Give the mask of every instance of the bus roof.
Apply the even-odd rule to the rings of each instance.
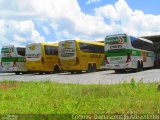
[[[153,43],[152,44],[154,43],[150,40],[143,38],[137,38],[144,41],[145,41],[149,43]]]
[[[2,46],[2,48],[10,48],[15,46],[13,45],[5,45],[7,46]]]
[[[49,45],[58,46],[58,43],[47,43],[43,42],[41,43],[30,43],[27,45],[36,44]]]
[[[119,34],[107,35],[106,38],[108,37],[117,36],[127,36],[127,34],[123,33],[125,34]]]
[[[104,42],[100,41],[93,41],[81,40],[75,39],[77,40],[71,40],[72,41],[74,41],[84,43],[93,44],[100,45],[104,45]],[[69,40],[63,40],[65,41],[61,41],[59,42],[69,41],[71,41]]]
[[[136,38],[136,37],[130,35],[124,34],[115,34],[111,35],[105,37],[108,38],[106,37],[118,36],[130,36]],[[139,38],[137,36],[137,40],[138,39],[148,42],[153,44],[154,43],[150,40],[143,38],[139,37]]]
[[[9,45],[5,45],[7,46],[2,46],[2,48],[27,48],[24,46],[19,46]]]

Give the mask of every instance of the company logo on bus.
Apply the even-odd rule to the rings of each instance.
[[[32,45],[29,47],[27,47],[31,50],[35,50],[35,49],[37,45]]]
[[[2,48],[1,54],[2,52],[3,54],[2,55],[6,57],[8,57],[12,56],[13,48]]]
[[[63,45],[65,49],[70,49],[71,47],[71,43],[73,42],[65,42]]]
[[[35,54],[26,54],[26,57],[29,58],[40,58],[41,56],[41,54],[39,53]]]
[[[118,37],[106,38],[106,44],[124,44],[125,40],[124,37],[120,36]]]

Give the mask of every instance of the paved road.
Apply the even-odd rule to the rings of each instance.
[[[114,73],[114,71],[110,70],[102,71],[91,73],[73,74],[68,73],[52,74],[40,75],[36,74],[32,74],[16,75],[13,73],[0,73],[0,81],[5,80],[27,81],[52,81],[62,83],[72,83],[77,84],[75,83],[82,84],[114,84],[126,82],[130,82],[133,77],[136,81],[144,80],[142,81],[145,82],[160,82],[160,69],[153,69],[149,70],[146,70],[141,72],[133,73],[130,72],[118,74]]]

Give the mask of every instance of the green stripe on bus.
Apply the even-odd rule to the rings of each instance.
[[[127,36],[122,36],[116,37],[118,36],[114,36],[112,37],[106,38],[105,41],[106,44],[111,44],[122,43],[127,42]]]
[[[14,62],[16,59],[16,62],[25,62],[25,57],[2,57],[1,60],[1,62]]]
[[[115,50],[111,51],[106,51],[105,53],[107,56],[108,57],[123,56],[126,56],[128,53],[133,56],[142,56],[142,52],[139,50],[126,49],[124,50],[117,50],[113,51]],[[148,55],[147,54],[147,56],[148,56]]]
[[[131,50],[131,55],[134,56],[142,56],[142,51],[138,50]]]
[[[107,56],[108,57],[123,56],[126,56],[129,52],[131,55],[131,50],[127,49],[123,50],[118,50],[106,51],[105,53]]]

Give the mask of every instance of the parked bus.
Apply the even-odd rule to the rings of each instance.
[[[149,40],[142,38],[138,38],[134,37],[124,34],[119,34],[115,35],[107,36],[105,39],[105,46],[106,64],[106,68],[115,70],[115,72],[120,72],[130,69],[134,70],[139,71],[143,70],[143,68],[152,67],[154,66],[155,59],[154,46],[153,42]]]
[[[8,46],[2,46],[1,53],[1,64],[2,72],[13,72],[17,75],[21,73],[23,73],[27,72],[27,69],[25,63],[25,47],[15,47],[14,45],[10,45]]]
[[[53,44],[41,43],[31,43],[33,44],[28,44],[26,47],[26,65],[28,70],[34,72],[39,72],[41,74],[45,73],[56,72],[54,73],[60,72],[60,68],[58,60],[58,45],[57,43]]]
[[[58,46],[59,51],[59,55],[61,68],[65,71],[68,71],[72,73],[73,74],[74,72],[79,73],[80,73],[83,71],[92,72],[97,70],[98,69],[104,68],[105,64],[104,53],[104,43],[98,42],[90,42],[79,40],[65,40],[67,41],[63,41],[59,42],[59,48]]]

